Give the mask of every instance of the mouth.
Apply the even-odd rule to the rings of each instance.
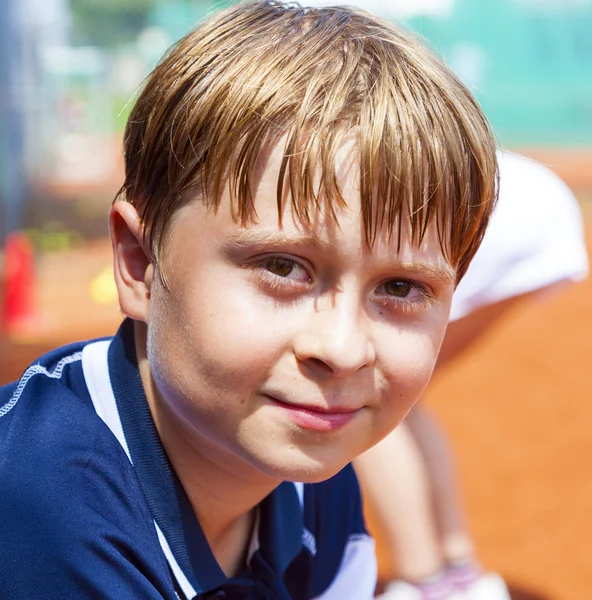
[[[298,404],[281,399],[276,395],[263,394],[263,396],[275,406],[285,411],[294,424],[304,429],[320,432],[328,432],[340,429],[346,426],[362,408],[354,408],[338,406],[326,407],[322,406]]]

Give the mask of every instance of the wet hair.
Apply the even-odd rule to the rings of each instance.
[[[413,242],[419,245],[429,225],[436,224],[441,250],[461,279],[481,241],[497,195],[497,167],[494,136],[479,106],[461,81],[410,32],[363,11],[345,7],[306,8],[294,3],[259,1],[238,4],[208,19],[173,46],[149,76],[131,112],[124,135],[125,181],[115,200],[125,199],[137,207],[154,259],[158,260],[167,227],[178,208],[198,198],[216,210],[228,185],[234,217],[244,225],[254,216],[253,179],[258,160],[270,144],[282,143],[284,152],[277,185],[277,201],[280,218],[288,201],[300,221],[308,224],[320,208],[336,219],[336,208],[345,204],[336,175],[338,150],[353,133],[358,157],[363,226],[369,247],[385,230],[389,236],[411,235]]]

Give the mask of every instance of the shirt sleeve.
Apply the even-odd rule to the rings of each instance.
[[[175,600],[176,596],[166,562],[160,551],[156,532],[131,465],[109,430],[97,419],[85,421],[84,411],[64,393],[48,410],[38,393],[48,393],[31,383],[12,414],[0,447],[0,540],[0,597],[15,600],[44,600],[48,598],[87,600],[99,598],[117,600]]]

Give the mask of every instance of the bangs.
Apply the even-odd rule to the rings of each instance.
[[[167,223],[182,204],[197,198],[216,210],[228,185],[235,217],[245,225],[255,214],[253,195],[257,166],[268,148],[283,139],[284,153],[277,184],[277,207],[281,219],[287,197],[297,218],[308,225],[320,209],[333,218],[344,203],[337,176],[339,151],[353,135],[359,167],[362,216],[367,245],[372,246],[379,234],[400,239],[410,231],[413,243],[420,244],[430,224],[435,224],[442,252],[461,278],[480,243],[495,200],[497,169],[494,140],[483,114],[464,85],[411,35],[368,14],[343,8],[311,9],[273,3],[255,3],[237,6],[221,14],[182,40],[154,71],[133,110],[126,132],[126,180],[121,193],[137,206],[156,255]]]

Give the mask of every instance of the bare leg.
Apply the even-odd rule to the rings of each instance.
[[[407,417],[406,422],[423,456],[432,492],[432,499],[440,537],[441,549],[445,562],[456,563],[472,559],[474,552],[473,542],[468,530],[456,472],[453,454],[446,435],[437,422],[424,407],[416,405]],[[461,319],[450,324],[440,353],[437,369],[460,356],[463,352],[485,334],[511,307],[536,294],[527,294],[483,307]],[[551,286],[546,292],[557,286]]]
[[[429,476],[419,449],[405,421],[399,427],[378,444],[359,457],[354,462],[357,473],[383,534],[391,559],[395,561],[396,571],[403,580],[418,581],[431,577],[441,571],[444,565],[431,500]]]
[[[410,431],[418,445],[425,461],[425,467],[431,487],[431,498],[435,513],[440,546],[444,561],[448,563],[456,563],[468,560],[473,558],[474,548],[466,523],[452,452],[444,433],[436,421],[424,407],[416,406],[407,417],[406,421]]]

